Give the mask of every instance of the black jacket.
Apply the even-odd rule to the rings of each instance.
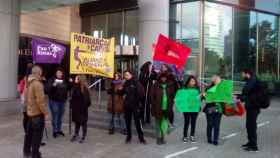
[[[245,86],[243,88],[242,93],[241,100],[245,102],[245,106],[246,110],[260,110],[260,108],[253,104],[251,103],[255,102],[256,97],[254,97],[256,93],[256,90],[257,78],[254,74],[248,81],[247,79]]]
[[[129,109],[134,110],[132,109],[137,109],[141,106],[140,103],[140,97],[141,99],[144,95],[144,90],[142,85],[137,81],[133,79],[132,79],[125,82],[124,85],[122,93],[124,94],[124,107],[125,109]]]
[[[90,97],[89,92],[86,87],[84,93],[82,93],[80,85],[76,85],[74,86],[73,87],[71,93],[70,107],[72,110],[72,121],[78,123],[83,123],[87,122],[88,118],[88,109],[91,104],[91,100]]]
[[[68,92],[67,85],[67,84],[64,80],[63,83],[60,83],[55,86],[53,85],[56,79],[57,78],[51,78],[48,83],[48,87],[47,89],[48,95],[50,100],[62,102],[65,102],[67,99]]]

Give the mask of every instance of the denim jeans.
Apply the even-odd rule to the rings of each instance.
[[[62,120],[65,110],[65,102],[59,102],[51,100],[49,100],[49,105],[52,117],[52,123],[53,129],[53,133],[56,133],[61,131],[62,124]]]
[[[221,113],[218,113],[214,112],[216,113],[206,114],[207,124],[207,137],[209,142],[219,143],[218,142],[220,131],[220,126],[222,115]]]
[[[112,120],[113,114],[111,113],[110,112],[108,116],[109,124],[109,129],[113,129],[118,128],[121,130],[125,130],[125,127],[124,118],[122,114],[118,114],[116,113],[115,112],[114,117]]]
[[[33,117],[28,119],[27,127],[27,131],[25,135],[24,142],[24,149],[23,147],[24,154],[31,154],[31,157],[34,158],[41,158],[40,153],[39,151],[41,142],[45,125],[44,115],[38,115],[40,116]]]

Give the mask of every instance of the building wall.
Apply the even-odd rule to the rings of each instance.
[[[70,40],[70,33],[73,32],[80,32],[81,30],[81,19],[79,15],[79,7],[77,6],[66,6],[68,7],[64,7],[47,10],[45,11],[33,12],[21,15],[20,30],[21,34],[38,36],[43,37],[54,39],[65,42],[69,42]]]

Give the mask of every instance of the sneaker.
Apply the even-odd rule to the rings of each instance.
[[[250,147],[250,144],[248,143],[245,144],[240,147],[245,148]]]
[[[122,130],[119,132],[123,135],[127,135],[127,134],[126,130]]]
[[[31,156],[31,154],[29,153],[24,153],[23,156],[23,158],[30,158]]]
[[[54,132],[56,133],[53,133],[53,138],[57,138],[58,137],[58,133]]]
[[[184,143],[187,143],[188,141],[188,137],[184,137],[183,140]]]
[[[219,144],[216,140],[215,142],[214,140],[213,145],[218,146]]]
[[[194,136],[191,136],[190,139],[191,143],[196,143],[196,140]]]
[[[140,144],[146,145],[147,143],[145,139],[141,139],[143,140],[140,140]]]
[[[131,142],[131,138],[129,138],[127,137],[125,142],[126,144],[130,144]]]
[[[158,137],[156,141],[157,145],[163,145],[161,143],[161,139],[159,138]]]
[[[47,144],[45,142],[41,142],[40,146],[45,146]]]
[[[114,134],[114,130],[113,129],[109,129],[109,135],[113,135]]]
[[[57,132],[57,134],[64,137],[65,135],[62,131],[58,131],[60,132]]]
[[[84,143],[85,139],[85,137],[84,137],[82,138],[81,138],[79,142],[80,144]]]
[[[259,152],[259,151],[258,147],[248,147],[243,149],[246,151],[251,152]]]
[[[78,136],[76,135],[74,135],[71,139],[71,140],[69,141],[74,142],[77,140]]]
[[[164,138],[161,138],[161,142],[162,144],[166,144],[166,140],[165,142]]]

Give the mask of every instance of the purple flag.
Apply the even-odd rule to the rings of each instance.
[[[64,56],[66,49],[63,45],[48,41],[44,39],[37,38],[33,38],[32,41],[32,50],[33,62],[36,63],[45,63],[56,64],[60,64]]]

